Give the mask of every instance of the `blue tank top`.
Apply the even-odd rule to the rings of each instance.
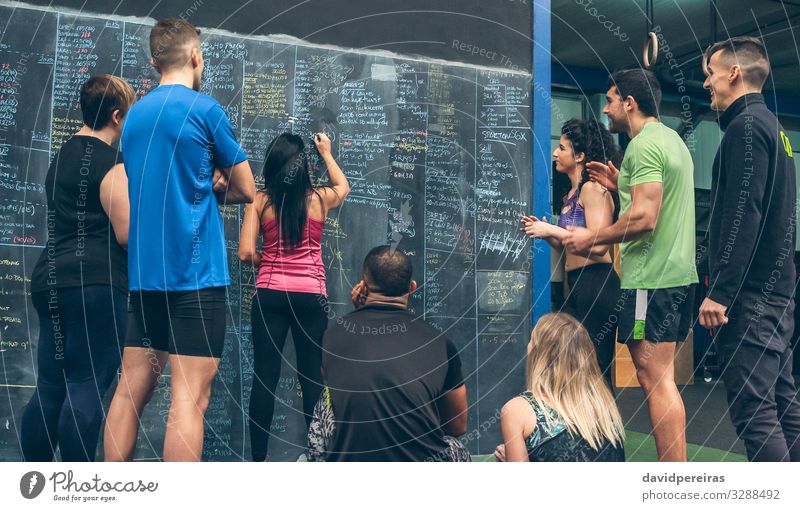
[[[584,208],[579,203],[580,187],[571,198],[563,197],[562,213],[559,215],[558,226],[564,228],[569,226],[582,227],[586,227],[586,224]],[[563,208],[567,208],[565,207],[569,206],[568,212],[563,212]]]

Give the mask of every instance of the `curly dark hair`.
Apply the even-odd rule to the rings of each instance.
[[[560,133],[571,142],[574,154],[584,153],[585,157],[584,162],[596,161],[606,163],[610,160],[616,167],[620,167],[622,158],[622,151],[616,144],[609,130],[601,123],[595,119],[580,120],[574,118],[565,122]],[[581,181],[578,188],[578,194],[584,184],[591,180],[584,164]],[[616,220],[619,208],[619,199],[616,193],[611,192],[615,207],[614,218]]]

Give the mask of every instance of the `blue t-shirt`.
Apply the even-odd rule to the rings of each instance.
[[[134,105],[125,117],[120,145],[126,157],[125,166],[129,180],[130,220],[128,253],[129,289],[182,291],[229,285],[230,281],[221,214],[211,186],[214,167],[228,168],[247,159],[237,140],[224,110],[215,99],[181,85],[167,85],[157,87]]]

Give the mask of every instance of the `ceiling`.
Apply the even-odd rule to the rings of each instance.
[[[312,42],[358,48],[375,48],[479,65],[500,66],[511,64],[524,70],[531,70],[531,16],[534,0],[351,0],[342,3],[331,0],[231,0],[219,1],[176,0],[26,0],[39,5],[56,5],[86,11],[158,18],[188,11],[197,26],[221,28],[247,34],[289,34]],[[676,67],[671,70],[662,53],[657,69],[662,82],[674,81],[681,71],[687,79],[702,81],[701,53],[713,40],[746,34],[764,36],[774,71],[769,87],[787,95],[798,96],[800,74],[800,0],[717,0],[717,37],[711,33],[711,0],[653,0],[653,23],[662,28],[663,40],[674,54]],[[552,40],[551,52],[554,64],[595,70],[601,78],[610,70],[639,65],[646,31],[645,0],[551,0]]]
[[[774,70],[766,88],[773,88],[780,93],[797,95],[800,89],[800,0],[716,0],[717,19],[716,38],[712,33],[711,0],[653,0],[653,26],[661,26],[662,46],[668,45],[675,59],[670,67],[664,53],[660,54],[657,68],[660,78],[674,81],[682,76],[694,80],[702,80],[701,59],[703,52],[712,41],[740,35],[762,36]],[[552,52],[554,65],[575,66],[606,71],[640,65],[647,24],[644,0],[552,0]]]

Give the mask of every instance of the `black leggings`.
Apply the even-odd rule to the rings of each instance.
[[[620,281],[611,263],[597,263],[570,271],[567,275],[570,291],[563,310],[572,315],[581,322],[588,332],[595,345],[599,366],[613,393],[613,386],[611,382],[612,365],[615,351],[617,324],[618,320],[614,310],[620,295]]]
[[[57,445],[63,462],[79,462],[94,461],[99,434],[104,416],[102,401],[108,388],[115,378],[120,364],[127,319],[127,293],[106,285],[89,285],[82,287],[64,288],[33,293],[32,300],[39,317],[39,340],[37,348],[38,373],[35,390],[21,417],[21,449],[26,462],[52,462]]]
[[[254,374],[249,411],[249,423],[251,439],[251,452],[254,461],[262,461],[267,457],[270,428],[274,412],[275,394],[281,370],[283,347],[290,327],[294,341],[297,363],[296,369],[303,396],[303,409],[307,426],[312,419],[314,407],[322,391],[321,364],[322,340],[328,321],[325,309],[327,302],[324,296],[310,293],[289,292],[258,288],[252,306],[251,318],[254,353]]]

